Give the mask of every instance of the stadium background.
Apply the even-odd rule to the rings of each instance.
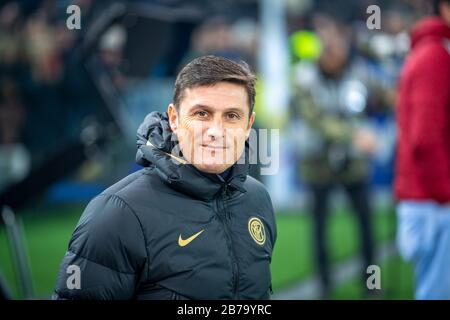
[[[310,26],[312,16],[326,14],[345,23],[354,32],[352,49],[367,61],[368,68],[373,68],[384,82],[394,89],[404,57],[408,50],[408,33],[413,23],[429,11],[429,1],[414,0],[383,1],[243,0],[209,1],[193,0],[102,1],[4,1],[0,7],[0,133],[0,205],[9,204],[17,218],[13,227],[6,227],[8,218],[5,209],[0,227],[0,279],[13,299],[47,299],[51,296],[58,268],[73,230],[86,203],[109,185],[139,168],[134,162],[136,129],[147,113],[154,110],[164,110],[170,101],[174,77],[181,66],[195,56],[210,53],[247,61],[258,76],[257,128],[280,128],[280,171],[274,176],[258,176],[268,187],[276,208],[278,239],[272,262],[273,286],[276,298],[297,299],[317,299],[318,281],[313,257],[312,220],[307,210],[307,197],[299,175],[293,139],[298,133],[288,116],[290,68],[303,59],[315,61],[320,51],[320,45]],[[332,214],[328,223],[328,241],[335,281],[332,299],[413,299],[413,277],[411,266],[401,260],[395,249],[395,216],[391,188],[395,142],[394,105],[371,111],[369,119],[381,145],[371,164],[371,200],[375,210],[373,218],[377,263],[381,268],[381,289],[377,295],[366,297],[355,268],[359,261],[358,231],[354,216],[338,189],[333,198]],[[68,30],[66,7],[76,3],[81,9],[81,30]],[[368,5],[377,4],[381,10],[381,30],[369,30],[366,25]]]

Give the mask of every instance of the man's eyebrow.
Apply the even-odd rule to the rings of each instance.
[[[199,104],[194,104],[196,105],[191,106],[190,111],[193,111],[199,109],[205,109],[209,111],[213,110],[213,108],[207,105]]]
[[[190,111],[194,111],[200,109],[206,110],[209,111],[215,111],[215,109],[214,108],[207,105],[199,104],[194,104],[190,109]],[[242,114],[245,113],[242,109],[235,107],[230,107],[232,108],[227,108],[223,111],[226,112],[234,112]]]
[[[242,109],[234,107],[230,108],[228,108],[224,111],[229,112],[233,112],[240,113],[242,114],[246,112],[242,110]]]

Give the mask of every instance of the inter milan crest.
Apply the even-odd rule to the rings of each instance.
[[[258,244],[262,246],[265,243],[266,237],[264,226],[262,222],[259,218],[253,217],[249,219],[248,226],[249,232],[254,241]]]

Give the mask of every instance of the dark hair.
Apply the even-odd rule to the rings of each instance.
[[[173,97],[173,103],[178,110],[185,89],[203,86],[211,86],[219,82],[229,82],[239,84],[246,88],[250,110],[250,115],[253,110],[255,99],[255,87],[256,77],[250,70],[248,64],[242,61],[238,63],[222,57],[209,55],[196,58],[186,65],[179,73],[176,80]]]
[[[446,3],[450,4],[450,0],[433,0],[433,14],[439,16],[440,16],[440,3],[443,2],[448,2]]]

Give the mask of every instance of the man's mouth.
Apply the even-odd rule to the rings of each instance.
[[[200,146],[204,149],[214,151],[219,151],[229,149],[225,146],[219,145],[215,146],[217,145],[207,145],[203,144]]]

